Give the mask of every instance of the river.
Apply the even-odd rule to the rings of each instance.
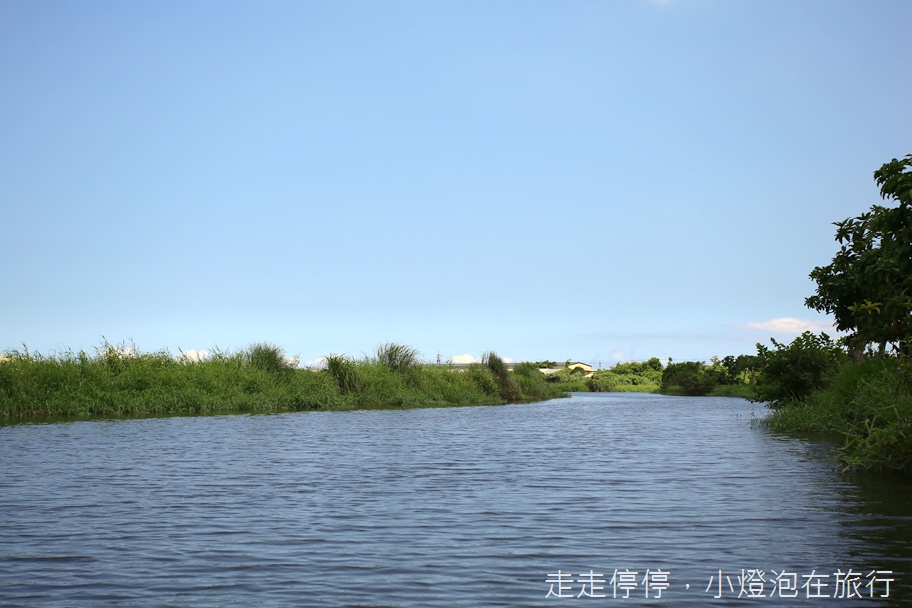
[[[739,399],[670,397],[644,394],[576,394],[568,399],[509,406],[162,418],[0,426],[0,606],[316,606],[476,607],[488,606],[912,606],[912,483],[902,477],[873,475],[846,477],[837,472],[830,443],[774,434],[756,422],[766,408]]]

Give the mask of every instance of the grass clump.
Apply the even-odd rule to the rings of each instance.
[[[491,374],[498,384],[500,396],[506,401],[520,401],[522,393],[514,381],[505,362],[494,351],[487,351],[482,356],[482,364]]]
[[[283,373],[293,369],[297,368],[298,362],[297,358],[293,358],[287,357],[283,349],[277,345],[267,342],[263,342],[250,345],[243,351],[243,359],[245,364],[253,368],[271,373]]]
[[[340,390],[343,394],[350,393],[357,391],[361,387],[360,377],[355,362],[344,355],[330,354],[326,359],[326,371],[335,381],[338,385]]]
[[[397,373],[405,373],[421,364],[420,354],[417,350],[407,346],[395,343],[383,343],[376,348],[375,361],[380,364]]]

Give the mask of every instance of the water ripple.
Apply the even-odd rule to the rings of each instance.
[[[741,568],[789,569],[800,574],[841,568],[897,570],[892,598],[867,602],[877,606],[903,605],[912,548],[912,491],[906,481],[872,478],[863,484],[837,477],[826,450],[808,441],[774,435],[749,422],[756,407],[739,400],[605,394],[518,406],[157,419],[0,427],[0,604],[107,606],[549,606],[547,577],[559,570],[575,574],[663,568],[672,575],[665,599],[639,602],[702,607],[712,599],[705,589],[713,574],[740,574]],[[859,601],[831,599],[815,605],[867,605]],[[789,607],[789,600],[768,596],[763,604]],[[569,603],[592,606],[599,601],[580,598]],[[723,605],[744,604],[730,596]]]

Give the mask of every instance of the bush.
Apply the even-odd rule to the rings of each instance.
[[[608,370],[600,370],[592,375],[588,381],[588,387],[591,392],[615,392],[619,391],[621,384],[620,377],[615,373]]]
[[[775,351],[757,343],[760,378],[753,401],[767,401],[772,408],[779,407],[786,402],[803,400],[815,390],[824,388],[836,374],[840,367],[848,358],[844,348],[823,333],[817,335],[811,332],[805,332],[789,344],[783,344],[771,338]]]
[[[701,362],[689,362],[671,363],[662,372],[662,391],[674,394],[681,394],[691,396],[707,395],[718,385],[718,374]]]

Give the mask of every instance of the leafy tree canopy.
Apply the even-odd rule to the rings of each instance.
[[[849,340],[856,350],[870,343],[881,344],[881,351],[887,343],[895,344],[900,353],[908,354],[912,332],[912,171],[912,153],[901,160],[893,159],[873,174],[883,200],[895,202],[895,208],[875,205],[866,213],[834,223],[837,228],[835,238],[841,248],[829,265],[815,268],[809,275],[817,283],[816,294],[806,299],[806,306],[835,316],[837,329],[850,332]]]

